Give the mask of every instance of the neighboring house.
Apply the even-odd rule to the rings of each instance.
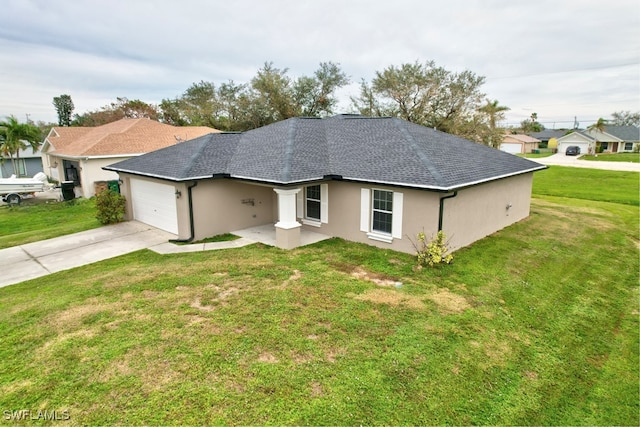
[[[77,194],[87,198],[94,195],[96,183],[103,181],[118,180],[117,174],[101,168],[112,163],[170,146],[210,133],[219,131],[206,127],[176,127],[145,118],[137,119],[124,119],[97,127],[53,127],[45,139],[42,149],[42,166],[46,175],[57,181],[75,181]]]
[[[301,229],[410,253],[416,252],[412,243],[421,230],[429,236],[442,229],[450,240],[451,249],[460,248],[527,217],[529,213],[533,172],[546,166],[445,133],[395,118],[372,118],[353,115],[340,115],[329,118],[294,118],[242,133],[219,133],[206,136],[111,165],[105,168],[119,173],[127,203],[128,218],[144,222],[173,233],[183,240],[198,239],[260,225],[274,224],[277,246],[288,249],[299,246]]]
[[[581,147],[581,154],[610,153],[632,152],[640,150],[640,128],[633,126],[621,126],[607,125],[603,132],[595,130],[577,131],[573,132],[558,139],[558,152],[565,153],[567,147],[575,145]]]
[[[18,171],[14,170],[14,165],[10,157],[0,156],[0,178],[7,178],[14,174],[20,177],[32,177],[36,174],[43,171],[40,149],[35,151],[31,148],[27,148],[19,151],[19,160],[15,155],[14,158]]]
[[[508,134],[503,136],[503,141],[500,145],[500,150],[513,154],[519,154],[532,153],[534,150],[539,148],[540,140],[524,134]]]

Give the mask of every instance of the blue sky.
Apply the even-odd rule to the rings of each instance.
[[[516,124],[534,112],[547,128],[571,127],[575,116],[583,127],[618,110],[640,111],[640,2],[636,0],[544,0],[532,1],[508,0],[388,1],[332,0],[314,1],[298,0],[180,0],[3,0],[0,21],[0,118],[12,114],[25,121],[27,113],[32,120],[57,121],[52,97],[69,93],[79,113],[97,109],[121,97],[153,103],[180,95],[190,84],[203,80],[218,84],[230,80],[241,84],[251,79],[265,62],[272,61],[277,68],[288,68],[291,78],[314,73],[320,62],[337,62],[353,83],[339,92],[341,113],[350,109],[349,96],[357,94],[358,82],[391,65],[431,60],[451,71],[470,70],[487,78],[483,89],[487,97],[511,108],[507,115],[507,124]]]

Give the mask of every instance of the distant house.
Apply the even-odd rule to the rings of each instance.
[[[118,174],[101,168],[116,161],[134,157],[210,133],[219,131],[206,127],[176,127],[145,118],[139,119],[125,119],[96,127],[53,127],[45,139],[42,149],[42,169],[52,179],[58,181],[74,181],[77,195],[89,198],[94,195],[96,183],[118,179]]]
[[[32,177],[36,174],[43,171],[41,156],[41,151],[39,150],[34,151],[31,147],[20,151],[18,157],[14,156],[14,160],[17,166],[17,170],[14,170],[14,162],[12,162],[9,156],[0,156],[0,178],[7,178],[13,175],[24,177]]]
[[[565,153],[568,146],[579,146],[582,154],[609,153],[634,152],[640,149],[640,128],[633,126],[617,126],[611,125],[606,127],[603,132],[595,130],[575,131],[568,134],[558,139],[558,153]]]
[[[558,130],[546,129],[541,131],[528,133],[528,135],[541,141],[539,145],[542,148],[549,147],[547,148],[552,148],[549,146],[549,142],[555,140],[557,144],[557,139],[565,135],[571,131],[567,130]],[[557,145],[555,145],[552,147],[557,149]]]
[[[443,229],[453,249],[468,245],[529,215],[533,172],[546,166],[445,133],[395,118],[374,118],[355,115],[339,115],[331,118],[293,118],[242,133],[215,133],[107,166],[107,170],[118,172],[127,201],[128,217],[170,232],[187,241],[258,226],[271,225],[278,247],[289,249],[300,245],[302,232],[314,232],[410,253],[414,252],[412,241],[423,230],[428,237]]]
[[[503,141],[500,145],[500,150],[513,154],[520,154],[531,153],[534,149],[538,149],[539,147],[540,140],[524,134],[507,134],[503,136]]]

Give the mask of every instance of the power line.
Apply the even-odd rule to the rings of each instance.
[[[617,65],[611,65],[591,67],[585,67],[577,69],[571,70],[554,71],[539,73],[527,74],[510,76],[498,77],[487,77],[486,80],[496,80],[509,79],[531,77],[549,75],[577,72],[608,69],[628,67],[629,66],[635,66],[640,65],[640,62],[630,62],[626,63]]]

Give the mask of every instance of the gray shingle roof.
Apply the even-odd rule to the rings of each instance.
[[[627,142],[635,142],[640,141],[640,128],[631,125],[627,126],[606,125],[605,132]]]
[[[218,176],[287,185],[319,180],[328,175],[348,180],[443,190],[448,190],[546,168],[538,163],[506,153],[451,135],[395,118],[374,118],[351,115],[340,115],[325,119],[309,118],[294,118],[242,133],[224,133],[212,134],[111,165],[104,169],[156,177],[176,181],[208,178]]]

